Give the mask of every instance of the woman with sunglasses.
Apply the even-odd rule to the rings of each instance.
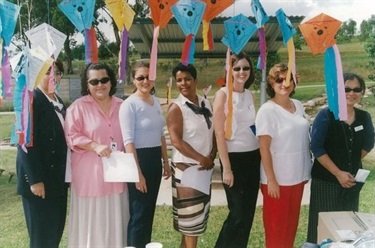
[[[126,153],[133,153],[138,166],[139,179],[139,183],[128,183],[129,191],[130,217],[128,228],[128,241],[127,245],[137,247],[144,247],[151,241],[152,227],[157,198],[162,176],[167,180],[170,176],[170,169],[168,159],[166,143],[164,132],[165,121],[163,116],[163,112],[159,103],[158,98],[153,95],[155,82],[149,79],[149,63],[145,61],[138,61],[133,66],[132,71],[133,83],[135,87],[135,92],[124,101],[120,108],[119,115],[122,135]]]
[[[126,184],[121,182],[104,182],[102,157],[109,157],[114,150],[120,151],[124,149],[118,113],[122,100],[115,96],[117,82],[114,71],[107,64],[99,63],[97,64],[90,64],[86,67],[81,76],[81,93],[82,97],[73,102],[68,109],[65,124],[66,140],[71,151],[71,193],[68,240],[68,247],[122,247],[126,246],[127,225],[129,218],[128,193]]]
[[[288,67],[284,64],[276,64],[270,69],[267,80],[267,86],[266,91],[270,99],[260,107],[256,119],[257,135],[259,142],[261,157],[261,191],[263,195],[263,222],[265,230],[265,246],[268,248],[293,248],[299,219],[301,201],[305,184],[310,179],[311,161],[309,149],[309,123],[305,116],[304,108],[300,101],[290,98],[293,94],[297,83],[294,75],[290,74],[290,80],[288,80]]]
[[[254,96],[248,89],[254,81],[254,73],[252,64],[249,56],[244,53],[233,54],[231,59],[232,65],[233,89],[232,98],[233,118],[231,123],[232,127],[232,136],[227,140],[225,136],[225,126],[229,125],[227,115],[228,101],[229,97],[227,88],[223,87],[216,93],[213,105],[214,121],[214,126],[222,173],[223,184],[227,199],[229,212],[227,218],[223,224],[218,238],[215,247],[247,247],[250,232],[255,212],[259,188],[260,159],[259,146],[255,134],[255,117],[256,113],[254,103]]]
[[[312,170],[311,190],[307,241],[311,243],[322,242],[317,239],[318,212],[342,211],[358,211],[359,195],[361,184],[356,182],[355,177],[358,170],[362,168],[362,164],[361,160],[371,151],[374,146],[374,129],[371,117],[369,113],[356,107],[361,101],[366,89],[364,79],[353,73],[345,73],[344,78],[347,109],[347,121],[335,120],[332,112],[327,108],[320,111],[313,122],[311,136],[311,149],[315,157]]]

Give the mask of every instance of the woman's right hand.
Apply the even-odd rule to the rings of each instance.
[[[343,188],[349,188],[353,187],[356,183],[356,181],[354,177],[351,173],[344,171],[340,170],[336,175],[336,177],[340,184]]]
[[[135,186],[137,190],[143,193],[147,193],[147,186],[146,181],[142,173],[139,173],[139,182],[134,184],[136,185]]]
[[[268,195],[272,198],[279,199],[280,197],[280,188],[278,182],[275,180],[271,180],[273,181],[268,181],[267,185],[268,191]]]
[[[94,149],[94,150],[99,157],[109,157],[112,151],[109,147],[110,146],[105,145],[97,144],[96,145]]]
[[[223,183],[229,185],[227,186],[232,187],[234,183],[234,178],[233,173],[230,169],[229,171],[224,170],[223,173]]]

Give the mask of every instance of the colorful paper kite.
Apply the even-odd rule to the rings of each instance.
[[[77,29],[80,32],[84,32],[85,42],[85,55],[86,63],[98,63],[98,52],[97,41],[95,31],[92,25],[94,18],[95,0],[77,1],[67,0],[63,0],[58,6],[60,10],[64,13]]]
[[[180,0],[172,6],[172,11],[179,25],[186,36],[182,53],[181,60],[184,65],[195,63],[194,62],[195,38],[200,24],[202,20],[206,4],[200,1],[196,0]]]
[[[225,34],[221,41],[228,47],[232,50],[231,51],[237,54],[242,50],[257,29],[257,26],[246,17],[242,13],[235,16],[225,21],[224,20],[224,25],[226,33]]]
[[[13,103],[15,111],[16,120],[14,129],[16,134],[18,135],[18,140],[16,140],[23,148],[33,145],[33,139],[31,122],[33,105],[32,99],[33,97],[33,91],[51,66],[54,60],[47,53],[47,52],[39,46],[30,50],[27,48],[19,55],[18,55],[11,60],[13,71],[13,75],[16,79],[16,87],[15,87]]]
[[[0,1],[0,53],[1,64],[0,81],[0,106],[4,97],[11,97],[11,84],[10,86],[11,76],[10,63],[9,61],[8,50],[7,50],[9,46],[14,33],[15,28],[20,9],[18,5],[12,3],[4,0]]]
[[[264,24],[269,20],[269,16],[266,13],[263,7],[260,3],[259,0],[252,0],[251,5],[252,11],[256,20],[256,24],[258,28],[259,45],[259,49],[260,53],[258,59],[257,68],[261,70],[265,69],[266,65],[266,44],[265,33]]]
[[[296,33],[296,31],[293,25],[288,18],[283,10],[280,7],[280,9],[276,11],[276,16],[282,33],[284,46],[286,45],[287,46],[288,54],[288,70],[287,74],[286,79],[284,82],[285,87],[289,87],[290,83],[291,75],[293,76],[293,80],[295,85],[297,83],[296,76],[295,52],[294,42],[293,41],[293,37]]]
[[[126,72],[126,65],[128,45],[128,33],[132,25],[134,19],[135,13],[125,0],[106,0],[106,5],[112,15],[118,29],[122,32],[122,36],[120,49],[119,56],[119,81],[120,83],[125,80]]]
[[[347,120],[347,110],[344,86],[343,72],[340,53],[336,44],[335,36],[341,25],[341,21],[334,18],[323,13],[322,13],[301,24],[299,27],[306,42],[313,54],[325,53],[325,73],[326,91],[329,109],[332,111],[336,119]]]
[[[151,50],[150,60],[149,79],[154,81],[156,78],[157,51],[158,43],[158,39],[160,28],[165,28],[169,21],[172,17],[171,7],[178,1],[176,0],[150,0],[149,5],[151,12],[151,17],[154,23],[153,40]]]
[[[206,4],[206,6],[203,18],[203,32],[202,30],[203,36],[203,50],[208,50],[210,51],[214,49],[214,44],[213,40],[212,29],[210,23],[210,21],[234,3],[234,0],[203,0]]]
[[[322,13],[309,20],[299,26],[303,36],[313,55],[314,54],[324,53],[327,48],[337,43],[336,42],[335,36],[337,32],[341,26],[341,21],[334,18],[323,13]]]
[[[233,119],[233,108],[232,99],[233,87],[232,70],[231,51],[237,54],[241,52],[241,51],[257,29],[257,26],[253,23],[246,17],[242,14],[239,14],[223,22],[226,32],[224,36],[221,41],[228,47],[226,57],[226,86],[228,90],[227,111],[228,109],[227,116],[225,126],[225,135],[226,139],[231,140],[233,137],[234,132],[231,130],[234,126]]]

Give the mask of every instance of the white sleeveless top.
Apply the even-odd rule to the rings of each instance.
[[[232,97],[233,107],[232,130],[232,136],[230,140],[227,140],[227,144],[228,152],[242,152],[253,151],[259,148],[258,141],[254,132],[255,128],[255,121],[256,113],[253,98],[251,92],[246,89],[241,93],[237,92],[233,92]],[[228,111],[227,106],[228,96],[227,98],[224,112],[227,117]],[[220,90],[224,92],[227,95],[228,95],[227,88],[223,86]]]
[[[183,140],[188,143],[191,147],[204,156],[208,156],[212,150],[213,130],[213,123],[209,130],[206,121],[203,115],[196,114],[187,106],[185,102],[187,101],[193,103],[186,98],[181,93],[178,98],[173,102],[180,107],[182,113],[183,121]],[[185,156],[173,147],[172,152],[171,158],[172,162],[177,162],[194,163],[199,164],[199,162],[191,158]],[[201,108],[201,102],[204,101],[207,108],[212,112],[211,106],[208,100],[198,95],[198,99]]]

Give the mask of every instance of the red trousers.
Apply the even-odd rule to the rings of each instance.
[[[261,184],[261,191],[263,195],[263,222],[265,230],[266,248],[293,248],[293,246],[297,230],[299,218],[301,202],[305,183],[304,182],[299,184],[290,186],[280,186],[280,199],[271,198],[268,194],[268,189],[266,184]]]

